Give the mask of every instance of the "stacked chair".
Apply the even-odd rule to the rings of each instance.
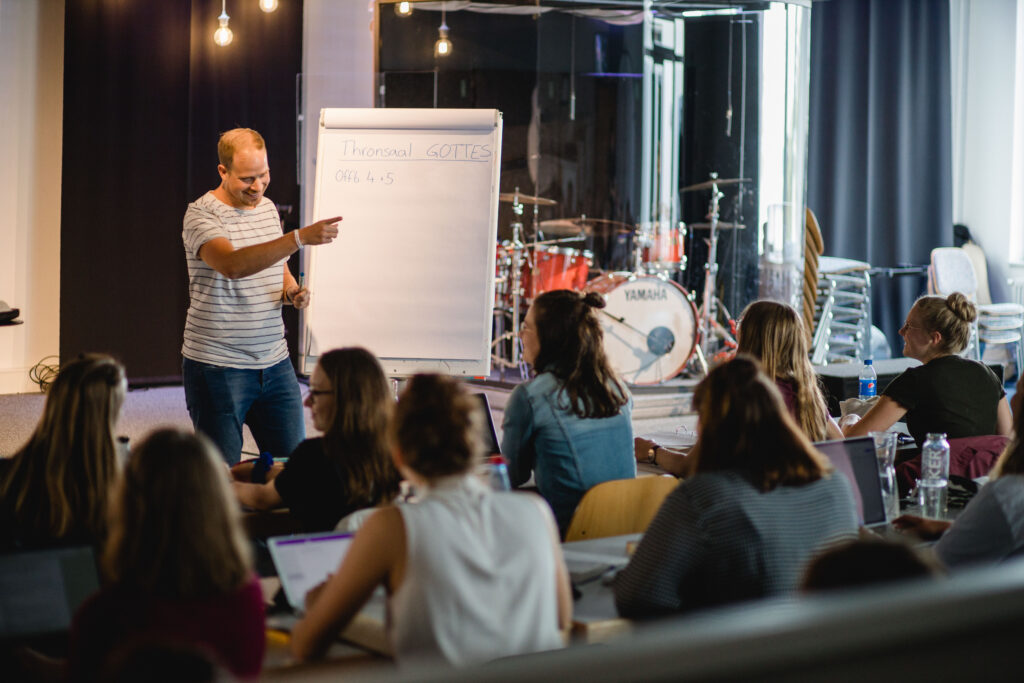
[[[961,292],[975,303],[978,309],[978,319],[972,328],[971,341],[964,354],[979,360],[982,356],[981,344],[1012,346],[1016,372],[1020,372],[1024,350],[1024,306],[1013,303],[991,303],[987,280],[987,269],[983,252],[976,244],[970,242],[961,247],[943,247],[932,250],[929,271],[929,292],[945,296],[955,292]]]

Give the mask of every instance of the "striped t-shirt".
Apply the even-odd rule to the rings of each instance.
[[[199,258],[199,247],[215,238],[224,237],[237,249],[266,242],[281,236],[282,232],[279,216],[274,203],[264,196],[254,209],[236,209],[226,205],[209,192],[188,206],[184,217],[182,234],[189,276],[190,304],[187,315],[182,353],[185,358],[214,365],[245,369],[261,369],[269,367],[288,357],[288,353],[280,311],[283,282],[283,260],[254,275],[232,280],[219,273]]]

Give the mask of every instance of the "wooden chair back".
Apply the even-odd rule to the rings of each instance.
[[[588,491],[578,505],[566,534],[565,542],[643,532],[647,528],[665,498],[678,485],[679,480],[671,476],[644,476],[633,479],[612,480],[599,484]]]

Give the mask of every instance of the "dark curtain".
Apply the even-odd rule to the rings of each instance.
[[[931,249],[952,244],[952,200],[949,5],[946,0],[839,0],[814,3],[812,13],[808,182],[808,204],[820,221],[827,255],[866,261],[877,267],[928,263]],[[889,278],[883,275],[872,277],[873,322],[883,329],[896,356],[902,347],[897,331],[915,298],[926,290],[926,280],[919,276]]]
[[[180,382],[182,332],[188,301],[188,283],[181,234],[185,205],[218,184],[216,146],[219,132],[238,126],[254,127],[266,137],[273,180],[267,195],[281,206],[287,228],[298,227],[299,189],[297,184],[296,75],[301,69],[302,2],[284,2],[274,14],[262,13],[256,3],[228,3],[235,42],[222,49],[211,41],[221,7],[219,0],[191,0],[187,2],[126,2],[115,0],[67,0],[65,12],[63,163],[60,188],[61,216],[60,356],[63,362],[86,350],[110,353],[124,361],[132,385]],[[285,311],[290,347],[294,352],[297,317],[291,307]]]

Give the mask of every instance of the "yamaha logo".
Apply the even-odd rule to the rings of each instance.
[[[627,301],[667,301],[668,297],[667,290],[663,288],[654,288],[650,289],[635,289],[625,291]]]

